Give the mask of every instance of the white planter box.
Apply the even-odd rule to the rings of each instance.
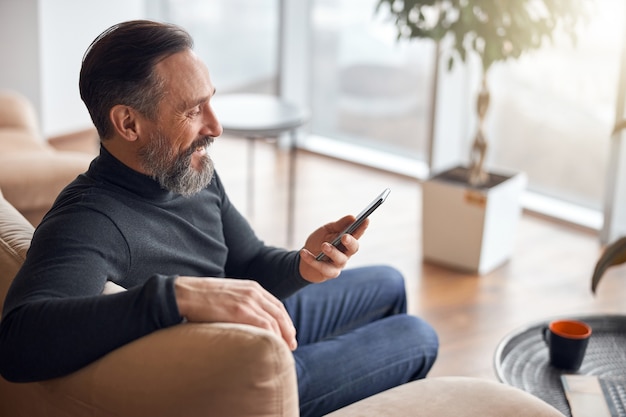
[[[517,225],[521,214],[520,198],[528,179],[524,173],[506,174],[489,174],[494,181],[494,185],[484,188],[474,188],[462,182],[449,179],[449,177],[466,178],[467,168],[457,167],[437,175],[422,184],[423,244],[423,260],[474,273],[485,274],[507,261],[512,253]]]

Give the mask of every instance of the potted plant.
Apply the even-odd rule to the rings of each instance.
[[[482,77],[477,99],[477,129],[471,147],[468,166],[459,166],[433,176],[423,184],[423,250],[425,259],[474,272],[485,273],[502,263],[510,256],[515,226],[521,214],[519,196],[525,187],[526,177],[521,173],[515,175],[487,172],[485,165],[488,143],[483,131],[484,120],[489,106],[488,72],[496,62],[519,58],[524,53],[538,49],[558,30],[563,30],[575,44],[577,24],[587,13],[592,0],[378,0],[377,11],[386,8],[397,29],[398,39],[430,39],[437,42],[439,52],[447,57],[447,68],[452,69],[456,61],[465,62],[470,53],[478,56],[482,65]],[[434,94],[432,102],[436,103],[436,88]],[[438,72],[439,57],[434,71]],[[491,211],[493,218],[486,217]]]

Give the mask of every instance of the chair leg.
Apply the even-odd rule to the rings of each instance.
[[[286,246],[289,248],[292,246],[294,237],[295,205],[296,163],[296,144],[297,134],[296,130],[292,130],[289,135],[288,177],[287,202]],[[254,197],[255,191],[254,187],[255,163],[255,137],[247,137],[248,147],[247,154],[247,214],[249,219],[254,219]]]

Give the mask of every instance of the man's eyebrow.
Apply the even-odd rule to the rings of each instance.
[[[185,102],[185,105],[186,109],[190,109],[195,107],[201,104],[208,102],[210,98],[214,96],[217,90],[214,86],[212,93],[208,96],[197,98],[196,100],[189,102]]]
[[[185,100],[181,103],[180,110],[184,111],[195,108],[195,107],[200,105],[206,102],[210,99],[210,96],[206,96],[190,100]]]

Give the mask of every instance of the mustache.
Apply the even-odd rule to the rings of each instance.
[[[213,143],[215,138],[210,136],[202,136],[193,142],[191,147],[194,148],[204,147],[209,146]]]
[[[193,142],[192,143],[186,153],[190,157],[198,148],[203,147],[208,147],[214,142],[215,138],[210,136],[202,136],[197,139]]]

